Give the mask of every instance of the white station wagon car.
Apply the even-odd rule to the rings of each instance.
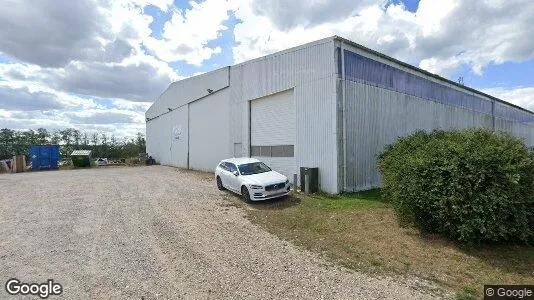
[[[264,200],[286,196],[290,191],[289,181],[286,176],[274,171],[261,161],[253,158],[243,157],[245,158],[234,158],[222,160],[216,168],[215,173],[217,187],[221,190],[227,189],[243,196],[244,200],[248,202],[253,201]]]

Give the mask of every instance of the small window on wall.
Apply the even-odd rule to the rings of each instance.
[[[294,145],[284,145],[283,148],[284,157],[294,157]]]
[[[251,146],[251,156],[270,157],[294,157],[294,145],[279,145],[275,146]]]
[[[260,156],[267,157],[271,157],[272,152],[271,151],[271,146],[260,146]]]
[[[273,157],[284,157],[284,146],[272,146],[271,149],[271,153]]]
[[[251,156],[260,156],[260,147],[258,146],[252,146],[251,149]]]

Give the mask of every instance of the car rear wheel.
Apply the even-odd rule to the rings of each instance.
[[[241,191],[244,201],[248,203],[251,203],[250,195],[248,189],[244,186],[242,186]]]
[[[216,180],[217,184],[217,188],[220,190],[225,190],[225,189],[220,178],[221,177],[217,177]]]

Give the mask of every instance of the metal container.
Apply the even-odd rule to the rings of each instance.
[[[29,158],[31,162],[31,166],[32,170],[53,170],[59,168],[59,164],[60,154],[59,145],[31,145],[28,151]]]
[[[74,167],[90,167],[91,165],[91,150],[74,150],[71,154],[71,159]]]
[[[301,187],[301,191],[303,191],[307,194],[314,193],[319,191],[319,171],[317,167],[301,167],[300,170]]]

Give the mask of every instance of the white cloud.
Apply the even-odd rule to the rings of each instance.
[[[211,47],[207,44],[220,36],[221,32],[228,28],[223,24],[229,17],[229,3],[225,0],[208,0],[198,3],[194,1],[190,1],[191,8],[184,10],[175,9],[173,13],[171,20],[165,23],[161,40],[150,36],[143,43],[159,58],[167,62],[184,61],[190,64],[199,66],[214,55],[221,52],[221,48],[217,46]]]
[[[236,25],[234,30],[237,46],[233,48],[234,57],[238,62],[264,55],[293,46],[331,35],[341,35],[369,47],[413,64],[417,64],[430,71],[446,76],[463,65],[468,65],[476,74],[482,74],[484,67],[491,63],[498,64],[507,61],[519,62],[534,58],[534,40],[530,38],[534,24],[534,7],[530,0],[494,1],[446,0],[442,1],[421,0],[415,13],[410,12],[401,4],[397,5],[393,4],[385,5],[383,1],[364,1],[364,6],[360,3],[346,3],[342,6],[346,12],[345,17],[331,18],[314,17],[313,7],[337,7],[338,1],[315,1],[309,16],[302,16],[303,10],[297,5],[288,5],[283,12],[277,1],[273,2],[252,0],[234,0],[235,16],[243,22]],[[294,18],[304,18],[305,20],[297,24],[292,23]]]
[[[515,87],[511,88],[495,87],[497,88],[481,89],[483,92],[498,98],[512,103],[530,110],[530,111],[534,111],[534,87]]]

